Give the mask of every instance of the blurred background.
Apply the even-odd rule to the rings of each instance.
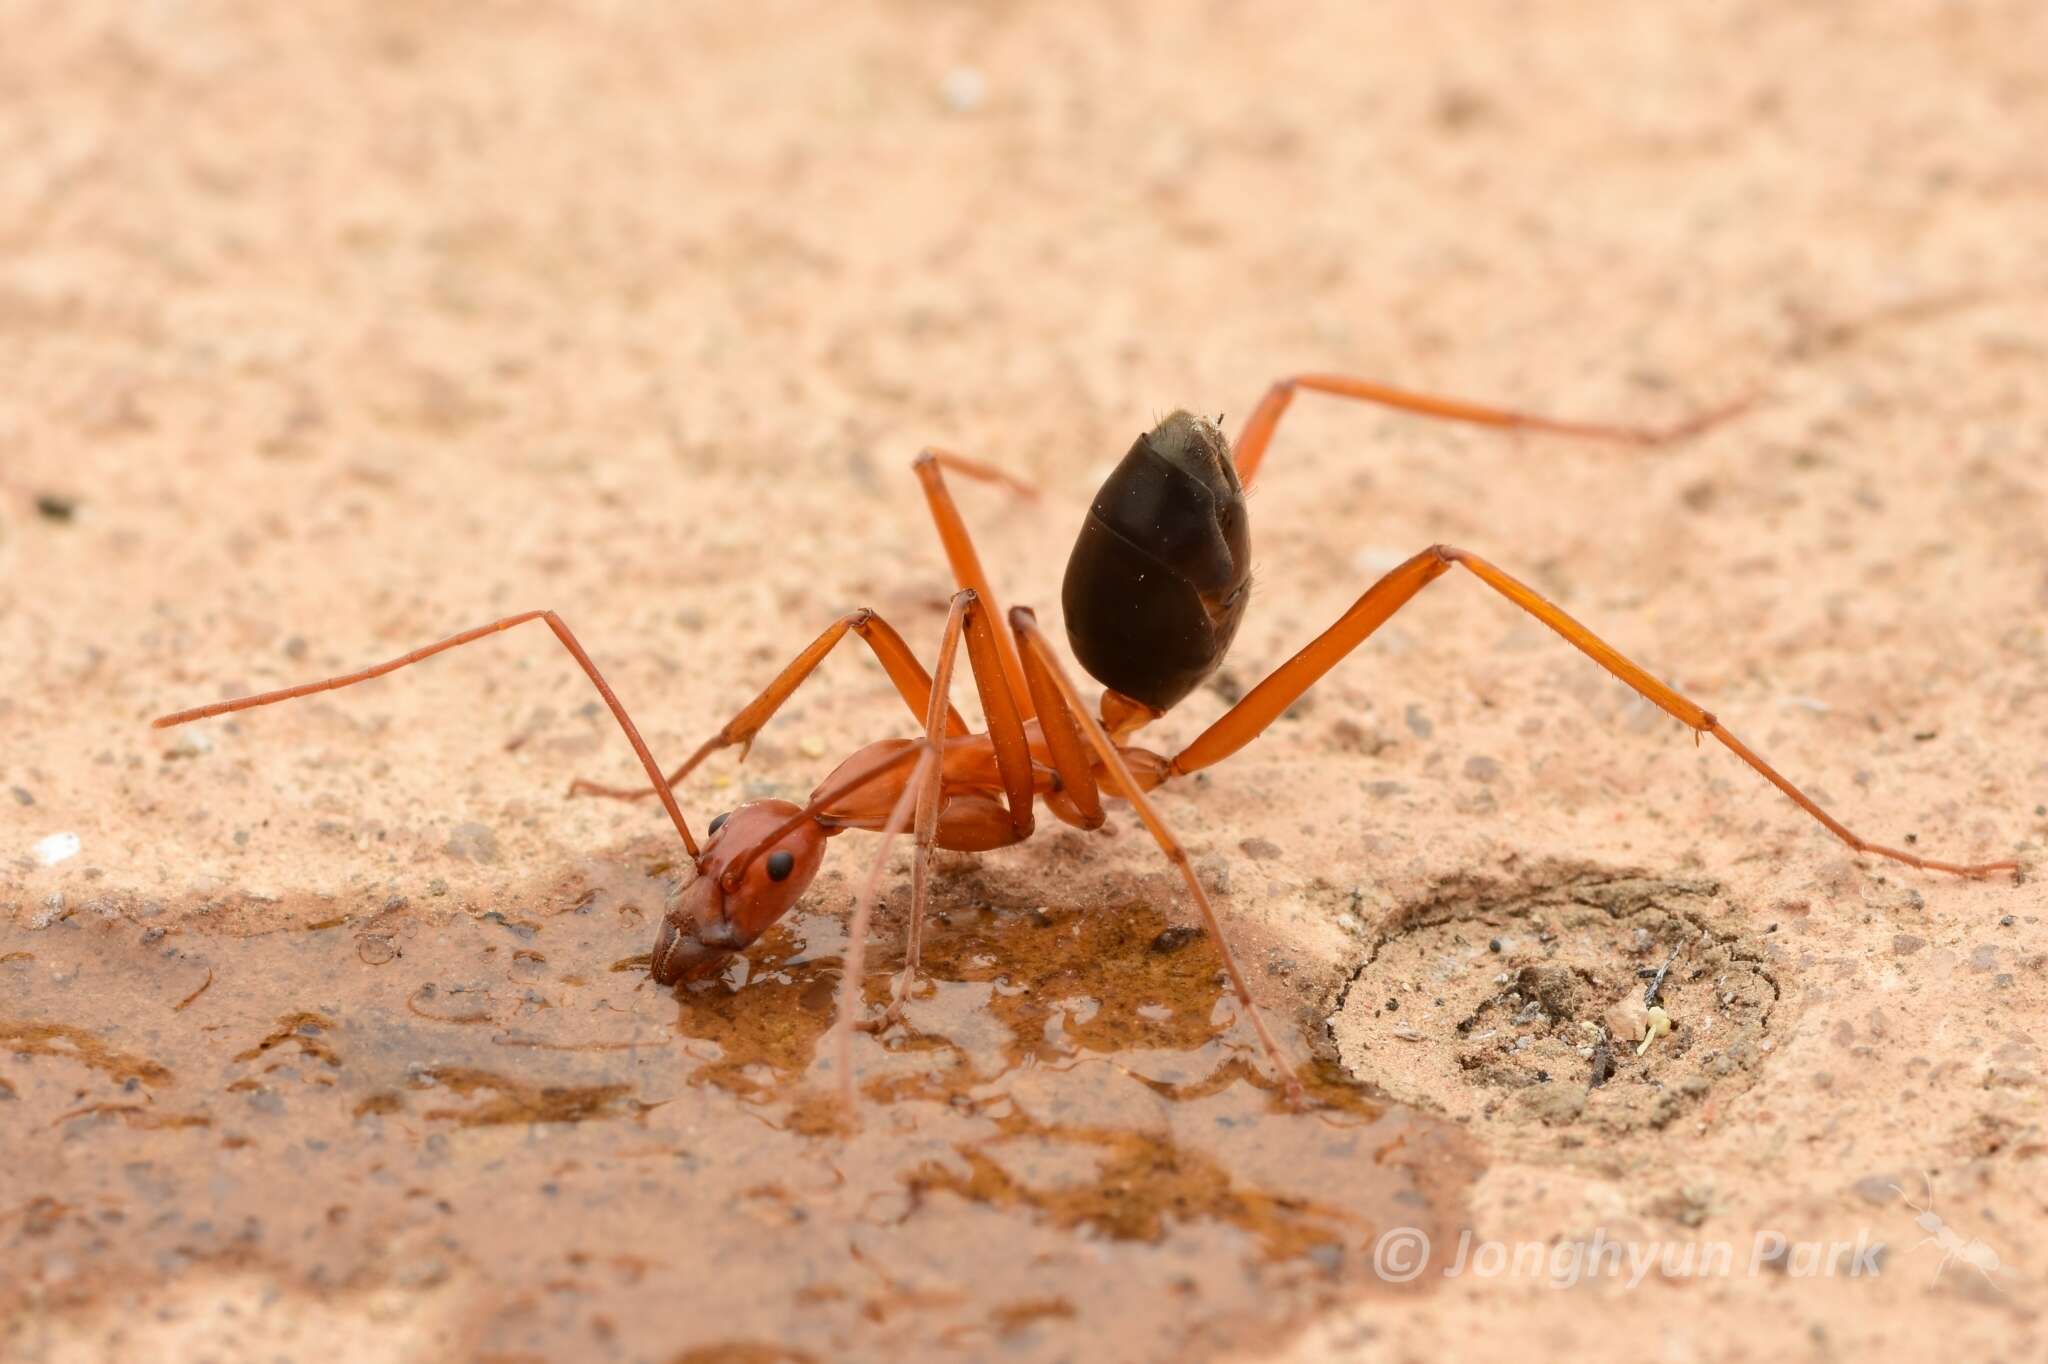
[[[1656,425],[1753,395],[1741,420],[1657,454],[1506,437],[1305,397],[1280,432],[1253,505],[1259,594],[1227,674],[1161,727],[1160,748],[1189,737],[1401,555],[1447,539],[1519,572],[1709,706],[1873,836],[1923,827],[1935,852],[2004,857],[2045,832],[2043,449],[2048,440],[2048,12],[2029,0],[1358,3],[413,3],[7,2],[0,26],[0,706],[0,903],[19,925],[118,894],[182,905],[312,891],[352,911],[442,883],[459,900],[656,830],[646,811],[560,798],[570,777],[628,780],[631,758],[551,639],[521,631],[360,693],[167,736],[142,727],[162,711],[352,668],[513,610],[554,606],[576,627],[664,759],[688,752],[834,615],[866,603],[929,651],[951,586],[907,463],[928,442],[996,461],[1044,490],[1035,504],[962,490],[998,591],[1056,621],[1060,571],[1091,491],[1140,430],[1183,405],[1237,424],[1274,376],[1321,369],[1577,418]],[[1193,846],[1241,869],[1231,911],[1321,973],[1348,967],[1357,945],[1300,898],[1311,883],[1352,887],[1369,922],[1461,868],[1562,854],[1715,870],[1759,903],[1876,894],[1842,853],[1721,754],[1704,754],[1532,624],[1464,582],[1413,608],[1270,736],[1167,810]],[[885,678],[865,661],[834,661],[754,751],[683,802],[700,822],[744,791],[798,797],[845,751],[905,729]],[[1151,853],[1132,837],[1090,845],[1092,876],[1158,875]],[[58,831],[81,837],[76,858],[43,867],[25,849]],[[1019,878],[1053,874],[1030,846],[997,860]],[[455,854],[451,832],[480,825],[491,855]]]

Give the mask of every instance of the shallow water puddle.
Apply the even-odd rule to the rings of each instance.
[[[657,863],[622,855],[484,914],[402,908],[254,938],[214,937],[190,914],[154,941],[123,921],[0,932],[1,1293],[84,1319],[141,1307],[169,1279],[258,1273],[284,1292],[391,1314],[391,1290],[434,1319],[445,1351],[508,1357],[833,1358],[911,1351],[1011,1358],[1187,1358],[1268,1339],[1321,1304],[1389,1289],[1371,1275],[1371,1246],[1383,1229],[1415,1225],[1447,1245],[1478,1162],[1456,1130],[1318,1077],[1309,1109],[1293,1112],[1250,1064],[1257,1050],[1218,981],[1213,947],[1148,907],[1016,909],[954,905],[926,930],[927,983],[898,1026],[856,1042],[860,1121],[846,1123],[827,1053],[844,929],[836,913],[799,910],[722,979],[676,995],[649,983],[640,957],[665,892]],[[878,1010],[899,959],[886,922],[867,992]]]

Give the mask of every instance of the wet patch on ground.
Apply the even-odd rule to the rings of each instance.
[[[202,1284],[261,1303],[255,1281],[370,1333],[406,1316],[442,1356],[680,1358],[869,1356],[1195,1358],[1259,1340],[1329,1304],[1384,1291],[1369,1263],[1382,1230],[1412,1225],[1451,1245],[1479,1158],[1455,1126],[1375,1099],[1331,1070],[1307,1076],[1312,1102],[1296,1111],[1254,1064],[1259,1050],[1220,980],[1214,945],[1148,904],[1078,907],[1029,903],[996,880],[938,881],[939,913],[926,932],[927,980],[896,1025],[857,1037],[858,1122],[838,1107],[829,1038],[843,947],[843,887],[824,886],[721,978],[671,993],[647,980],[643,950],[676,873],[654,854],[628,849],[470,911],[398,904],[341,915],[282,905],[284,931],[230,938],[210,916],[76,916],[39,930],[0,929],[0,1108],[11,1163],[0,1200],[0,1280],[68,1330],[145,1333],[152,1319],[206,1311]],[[900,959],[900,885],[882,918],[865,994],[878,1012]]]
[[[1461,881],[1392,919],[1341,994],[1330,1024],[1346,1069],[1389,1093],[1467,1123],[1489,1146],[1570,1151],[1598,1136],[1662,1129],[1749,1087],[1772,1047],[1771,1028],[1780,1001],[1766,924],[1757,923],[1724,898],[1718,883],[1579,868],[1550,870],[1517,882]]]

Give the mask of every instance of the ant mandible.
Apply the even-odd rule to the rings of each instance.
[[[653,979],[665,986],[703,977],[746,948],[798,900],[820,869],[827,839],[849,828],[881,832],[883,842],[856,897],[839,1000],[838,1057],[843,1090],[852,1099],[849,1029],[855,1025],[868,923],[891,840],[908,829],[914,834],[913,894],[904,965],[884,1020],[895,1017],[918,968],[931,849],[982,852],[1028,839],[1040,799],[1058,820],[1087,831],[1104,824],[1104,796],[1125,799],[1178,872],[1220,955],[1231,988],[1281,1079],[1300,1097],[1290,1064],[1255,1005],[1206,890],[1146,792],[1215,764],[1242,748],[1431,581],[1460,566],[1549,627],[1631,688],[1700,735],[1711,735],[1854,850],[1968,878],[2017,868],[2013,860],[1959,865],[1868,842],[1832,817],[1702,708],[1659,681],[1522,582],[1465,550],[1434,544],[1391,570],[1327,628],[1170,759],[1129,743],[1132,735],[1177,704],[1219,667],[1247,607],[1250,577],[1246,496],[1281,418],[1298,392],[1313,391],[1459,422],[1652,446],[1695,434],[1747,406],[1735,403],[1663,431],[1555,420],[1333,375],[1303,374],[1273,383],[1231,446],[1213,422],[1180,410],[1140,437],[1096,494],[1068,565],[1061,595],[1070,643],[1081,666],[1107,689],[1092,715],[1028,607],[1002,614],[943,471],[1008,486],[1028,496],[1034,490],[994,467],[932,447],[913,462],[957,582],[932,675],[882,617],[865,607],[836,620],[684,764],[665,776],[615,694],[561,617],[551,610],[524,611],[352,674],[176,712],[153,721],[159,728],[351,685],[531,620],[544,620],[597,688],[639,758],[651,785],[621,790],[577,780],[570,793],[661,800],[698,872],[664,916],[651,958]],[[700,847],[671,789],[714,751],[737,744],[744,753],[763,726],[849,633],[868,645],[923,729],[923,738],[872,742],[842,762],[801,806],[776,798],[748,801],[713,820]],[[949,703],[954,661],[963,639],[988,729],[973,733]]]

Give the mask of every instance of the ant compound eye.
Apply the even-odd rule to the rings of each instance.
[[[795,861],[794,855],[787,851],[777,851],[766,860],[766,869],[771,880],[778,882],[786,880],[793,870]]]
[[[708,833],[715,836],[730,817],[731,812],[727,811],[716,816],[710,823],[708,827]]]

